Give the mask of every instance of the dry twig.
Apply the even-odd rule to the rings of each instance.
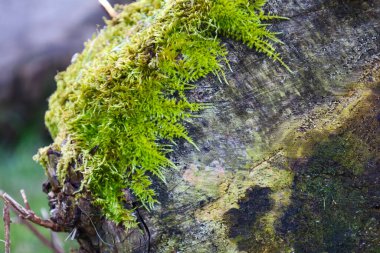
[[[45,220],[36,215],[32,210],[29,210],[25,208],[16,201],[9,195],[7,193],[3,192],[0,191],[0,198],[4,199],[5,205],[6,205],[10,206],[16,214],[20,216],[20,217],[38,225],[58,232],[61,231],[65,231],[62,227],[50,220]]]
[[[6,204],[5,203],[3,210],[3,218],[5,230],[5,253],[10,253],[10,221],[11,223],[10,218],[9,206]]]
[[[21,217],[20,217],[19,221],[27,227],[43,244],[53,250],[54,253],[64,253],[64,251],[60,244],[54,242],[56,237],[53,236],[54,232],[51,231],[51,235],[52,241],[47,238],[41,233],[30,223],[26,220]],[[27,210],[31,210],[26,194],[23,188],[22,190],[21,188],[20,192],[24,202],[25,207]],[[48,219],[47,215],[42,214],[43,219]]]
[[[111,18],[115,18],[119,15],[118,14],[107,0],[98,0],[99,2],[107,12]]]
[[[22,218],[19,218],[18,221],[22,224],[26,226],[43,244],[49,248],[55,253],[64,253],[63,249],[59,247],[58,247],[41,233],[29,222],[26,220]]]
[[[8,230],[8,241],[6,237],[5,243],[9,242],[9,224],[7,228],[6,217],[8,217],[10,223],[9,211],[9,207],[12,207],[13,210],[19,217],[18,221],[26,226],[43,244],[52,249],[54,253],[64,253],[63,249],[60,245],[55,243],[53,237],[53,241],[51,241],[47,238],[34,227],[30,222],[32,222],[36,224],[55,231],[62,231],[62,229],[56,224],[50,220],[46,219],[42,219],[36,215],[31,209],[27,198],[24,190],[22,189],[20,192],[24,202],[25,208],[12,198],[12,197],[0,190],[0,197],[4,200],[5,204],[4,211],[4,220],[6,228],[6,235]],[[6,213],[5,206],[7,209],[7,216]],[[5,251],[7,253],[10,251]]]
[[[23,199],[25,208],[28,210],[29,210],[31,209],[26,196],[24,189],[21,189],[20,192]]]

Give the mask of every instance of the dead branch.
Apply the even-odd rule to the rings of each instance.
[[[54,243],[47,238],[41,233],[28,221],[22,218],[20,218],[18,219],[19,223],[20,223],[24,225],[40,240],[43,244],[49,248],[55,253],[64,253],[63,249],[61,247],[57,247]]]
[[[27,220],[38,225],[52,230],[57,232],[64,231],[63,227],[57,224],[50,220],[46,220],[41,218],[35,214],[32,210],[29,210],[25,208],[16,201],[9,195],[7,193],[3,192],[0,191],[0,197],[4,200],[5,204],[11,207],[15,212],[18,215],[22,218]]]
[[[46,246],[53,250],[54,253],[64,253],[64,251],[60,244],[55,241],[56,240],[60,240],[55,236],[55,232],[51,231],[51,235],[52,241],[47,238],[41,233],[28,221],[20,217],[19,222],[25,225],[42,243]],[[20,192],[24,202],[25,207],[27,210],[31,210],[26,194],[23,188],[22,190],[21,188]],[[42,217],[45,219],[48,219],[47,215],[48,216],[46,211],[44,212],[47,214],[42,213]]]
[[[26,196],[24,189],[21,189],[20,192],[23,199],[25,208],[28,210],[29,210],[31,209]]]
[[[3,218],[5,230],[5,253],[10,253],[10,221],[11,223],[10,218],[9,206],[6,204],[5,203],[3,210]]]

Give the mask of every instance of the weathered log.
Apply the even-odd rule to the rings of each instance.
[[[291,18],[276,23],[272,29],[282,32],[281,39],[284,43],[280,50],[284,60],[295,73],[290,73],[283,67],[239,43],[225,39],[231,71],[226,71],[227,84],[212,76],[204,77],[188,95],[194,101],[211,103],[212,107],[203,111],[187,125],[190,135],[200,150],[185,141],[178,144],[171,156],[180,170],[166,172],[167,184],[157,180],[154,185],[160,203],[150,213],[140,208],[135,212],[141,228],[127,230],[105,219],[98,208],[93,206],[89,195],[82,196],[79,201],[71,196],[82,176],[71,170],[63,190],[54,186],[54,174],[46,186],[54,212],[51,217],[55,222],[66,225],[67,230],[74,229],[83,252],[370,252],[380,249],[380,191],[379,187],[380,103],[380,2],[375,0],[361,1],[317,1],[307,0],[283,1],[271,0],[267,6],[271,12]],[[60,154],[51,149],[49,156],[52,173]],[[78,203],[74,208],[61,204]],[[129,206],[135,205],[131,199]]]
[[[379,211],[380,195],[379,181],[380,133],[379,120],[380,106],[379,101],[380,1],[300,1],[268,1],[272,12],[291,18],[274,25],[274,30],[282,31],[283,53],[285,60],[294,71],[293,75],[238,43],[227,41],[232,72],[228,73],[227,79],[230,84],[221,84],[211,77],[200,82],[196,91],[191,95],[196,99],[213,103],[214,108],[203,112],[191,126],[191,134],[201,151],[197,151],[185,144],[177,149],[176,158],[181,171],[168,175],[168,185],[161,188],[160,205],[149,217],[149,226],[153,235],[154,252],[368,252],[379,249],[380,221]]]

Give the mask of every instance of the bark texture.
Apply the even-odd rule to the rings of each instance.
[[[49,195],[53,212],[52,219],[62,225],[66,231],[75,230],[82,252],[303,252],[375,252],[380,250],[380,165],[379,161],[380,131],[380,2],[376,0],[361,1],[337,0],[271,0],[267,6],[272,12],[291,19],[274,24],[275,29],[283,32],[281,38],[285,45],[281,47],[284,60],[295,73],[289,73],[284,68],[240,44],[226,40],[232,72],[226,70],[228,83],[221,83],[213,76],[203,79],[189,95],[193,100],[212,103],[214,108],[203,111],[189,126],[191,136],[201,151],[196,150],[188,143],[179,144],[172,156],[181,170],[167,172],[167,185],[157,181],[154,187],[159,194],[159,203],[151,213],[139,209],[136,213],[141,221],[141,229],[127,231],[100,216],[98,210],[89,204],[85,195],[78,206],[71,207],[72,186],[81,179],[72,172],[67,179],[68,183],[64,191],[54,190],[54,177],[44,186]],[[59,155],[51,150],[52,167]]]

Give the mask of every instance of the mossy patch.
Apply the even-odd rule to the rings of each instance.
[[[248,170],[240,170],[233,173],[229,172],[224,175],[223,180],[218,182],[218,194],[213,196],[218,199],[196,212],[196,216],[198,220],[221,221],[225,213],[232,208],[239,208],[239,200],[245,197],[247,190],[253,187],[266,187],[271,189],[275,193],[291,188],[293,177],[292,171],[280,169],[270,165],[271,161],[282,155],[280,153],[268,160]]]
[[[361,99],[350,110],[350,117],[332,132],[323,135],[319,140],[315,139],[311,142],[307,142],[308,159],[297,159],[292,166],[296,173],[291,199],[292,203],[277,227],[277,231],[289,245],[293,245],[296,252],[378,252],[380,243],[379,238],[380,231],[379,200],[380,194],[378,184],[380,177],[379,171],[380,159],[380,130],[378,117],[379,113],[379,89],[375,87],[362,94]]]
[[[273,165],[284,155],[280,152],[263,162],[250,169],[244,170],[238,170],[233,173],[227,172],[224,177],[224,181],[220,181],[218,185],[219,193],[216,200],[197,210],[195,214],[198,221],[206,221],[218,228],[219,233],[230,239],[228,242],[229,247],[235,247],[237,252],[273,252],[270,250],[288,250],[280,246],[280,239],[276,234],[275,227],[290,203],[291,190],[293,179],[293,172],[285,168],[278,168]]]
[[[232,208],[222,216],[226,223],[227,222],[229,227],[228,236],[237,244],[240,251],[251,252],[256,252],[258,251],[253,251],[254,245],[253,241],[255,241],[254,233],[252,231],[256,221],[262,214],[271,210],[273,204],[269,197],[269,195],[271,192],[270,188],[266,187],[256,187],[247,190],[244,198],[240,199],[238,203],[239,208]]]
[[[196,211],[197,220],[206,221],[216,227],[221,227],[224,238],[229,237],[231,245],[244,252],[324,252],[339,252],[340,245],[349,252],[358,252],[362,249],[376,250],[378,230],[378,179],[380,137],[379,116],[379,89],[365,84],[358,84],[351,87],[341,96],[328,100],[325,104],[319,105],[305,115],[295,117],[277,128],[278,132],[272,133],[273,140],[265,148],[261,149],[258,157],[263,160],[253,159],[255,163],[251,170],[238,170],[231,174],[226,172],[224,182],[219,182],[219,194],[214,201]],[[247,189],[270,189],[262,198],[268,199],[267,208],[261,207],[263,203],[259,197],[255,206],[252,198],[252,212],[249,229],[243,226],[237,227],[239,215],[246,215],[244,204],[248,197]],[[274,155],[261,158],[264,153]],[[359,245],[364,240],[369,246]],[[236,217],[230,220],[232,212]],[[238,235],[238,230],[245,231]],[[250,218],[239,217],[243,220]]]
[[[97,205],[101,206],[106,216],[117,223],[121,222],[128,227],[135,226],[135,218],[131,215],[134,210],[126,210],[122,204],[124,199],[123,189],[129,188],[141,204],[149,209],[157,202],[154,191],[151,187],[151,177],[157,177],[164,181],[163,171],[167,168],[175,168],[174,163],[166,157],[179,137],[193,143],[182,122],[192,117],[194,112],[204,109],[207,105],[191,102],[186,96],[186,91],[192,88],[195,81],[211,73],[215,74],[221,81],[224,77],[222,63],[226,63],[226,50],[220,40],[220,36],[236,39],[279,62],[285,66],[271,43],[279,43],[276,32],[270,32],[264,22],[278,17],[265,13],[262,8],[267,0],[190,0],[141,0],[120,8],[120,13],[117,19],[107,22],[107,27],[99,32],[91,41],[87,42],[84,51],[75,58],[73,64],[65,71],[57,75],[57,91],[49,98],[49,109],[46,115],[46,124],[54,140],[54,149],[62,154],[56,169],[58,180],[62,185],[67,177],[68,165],[83,173],[82,188],[92,192]],[[36,159],[48,167],[47,148],[40,150]]]
[[[368,191],[368,187],[374,187],[379,177],[378,172],[371,171],[373,179],[363,176],[364,171],[371,170],[370,166],[375,166],[374,157],[368,156],[358,157],[364,150],[368,151],[368,145],[360,145],[361,141],[346,134],[331,138],[317,145],[315,152],[310,158],[309,162],[298,168],[301,172],[296,176],[295,185],[291,199],[293,203],[282,219],[282,226],[280,231],[292,231],[293,235],[287,234],[287,240],[294,242],[294,248],[298,252],[374,252],[379,242],[377,238],[379,233],[379,216],[375,210],[378,203]]]

